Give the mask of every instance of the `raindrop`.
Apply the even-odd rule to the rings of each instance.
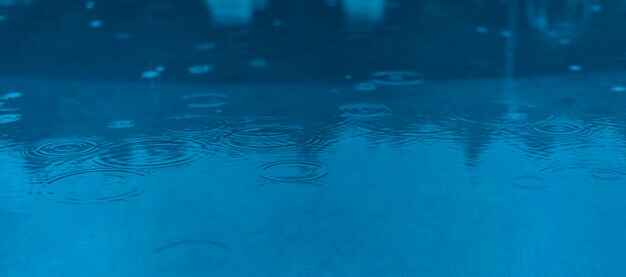
[[[324,177],[328,174],[328,170],[325,164],[309,161],[279,161],[265,164],[257,168],[258,174],[263,178],[271,181],[280,182],[308,182],[315,181]]]
[[[406,71],[382,71],[380,72],[376,72],[371,75],[373,82],[378,84],[387,85],[412,85],[421,83],[424,79],[424,75],[416,72]]]
[[[567,135],[576,136],[585,135],[590,132],[590,128],[581,122],[580,121],[564,119],[552,119],[550,120],[538,121],[526,126],[525,129],[532,134],[554,136],[569,136]]]
[[[5,124],[12,123],[18,121],[22,118],[22,115],[20,114],[0,114],[0,124]]]
[[[108,128],[117,129],[122,129],[131,128],[135,127],[136,124],[135,121],[131,120],[116,120],[108,123],[107,126]]]
[[[202,64],[204,65],[197,65],[191,66],[188,68],[188,72],[191,74],[205,74],[211,72],[213,72],[215,66],[207,64]]]
[[[101,20],[92,20],[91,22],[90,20],[89,27],[94,28],[98,28],[102,27],[103,23]]]
[[[345,104],[339,107],[340,114],[346,117],[351,118],[362,119],[377,118],[385,116],[391,113],[391,109],[386,106],[381,104],[359,103],[353,104]]]
[[[485,33],[489,32],[489,29],[487,27],[483,26],[479,26],[475,27],[475,32],[478,33],[484,34]]]
[[[145,169],[163,169],[181,167],[192,163],[200,159],[206,154],[206,145],[202,142],[195,139],[184,137],[170,137],[163,136],[159,137],[144,137],[124,140],[107,145],[100,154],[94,157],[94,162],[100,165],[114,168]]]
[[[618,93],[624,92],[626,91],[626,87],[622,86],[615,86],[610,89],[614,92],[620,92]]]
[[[21,153],[24,157],[31,158],[63,160],[70,159],[86,158],[101,150],[104,142],[101,138],[56,138],[54,139],[47,139],[39,141],[23,149]]]
[[[143,72],[141,76],[142,78],[151,79],[156,78],[160,76],[160,74],[159,72],[154,70],[150,70],[150,71]]]
[[[134,171],[129,171],[118,169],[91,169],[63,174],[47,180],[42,184],[41,189],[44,195],[51,198],[56,201],[65,203],[76,204],[92,204],[109,202],[124,201],[142,194],[146,190],[146,186],[149,182],[145,181],[146,174]]]
[[[582,66],[576,65],[571,65],[567,68],[571,71],[576,72],[581,71],[583,70]]]
[[[262,59],[255,59],[251,61],[250,61],[249,65],[254,68],[263,68],[267,66],[268,64],[268,62],[266,60]]]
[[[182,97],[182,100],[186,102],[186,106],[189,108],[216,108],[225,105],[228,95],[219,93],[199,93],[197,94],[187,95]]]
[[[372,83],[360,83],[354,86],[355,89],[361,91],[372,91],[377,89],[377,88],[376,84]]]
[[[229,247],[221,242],[199,239],[188,239],[177,241],[163,245],[153,251],[153,258],[157,266],[165,270],[179,272],[197,272],[210,270],[225,264],[228,258]]]

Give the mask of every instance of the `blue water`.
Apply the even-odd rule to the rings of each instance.
[[[623,276],[626,259],[626,77],[626,2],[619,0],[460,0],[152,0],[0,0],[0,276],[589,276]]]

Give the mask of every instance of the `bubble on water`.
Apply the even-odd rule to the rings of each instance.
[[[87,1],[85,5],[86,9],[93,9],[95,6],[95,2],[93,1]]]
[[[268,62],[266,60],[262,59],[255,59],[250,61],[249,65],[254,68],[263,68],[267,66],[268,64]]]
[[[571,65],[567,68],[571,71],[576,72],[581,71],[583,70],[582,66],[578,65]]]
[[[310,182],[318,180],[324,177],[328,174],[327,166],[318,162],[298,160],[291,161],[278,161],[265,164],[257,168],[258,174],[264,179],[276,182]]]
[[[359,83],[354,86],[354,87],[356,90],[363,91],[372,91],[377,89],[377,88],[376,84],[372,83]]]
[[[191,74],[204,74],[208,73],[213,72],[214,68],[214,66],[209,64],[204,64],[200,65],[189,66],[188,71]]]
[[[186,104],[187,108],[215,108],[220,107],[226,104],[226,101],[229,95],[218,93],[198,93],[196,94],[186,95],[181,98]]]
[[[208,153],[206,144],[200,140],[188,137],[175,137],[162,136],[158,137],[145,137],[122,140],[105,146],[103,150],[98,155],[94,157],[94,162],[103,166],[115,168],[142,169],[164,169],[175,168],[185,166],[197,161]]]
[[[550,187],[546,182],[544,179],[534,176],[533,176],[527,175],[529,176],[523,176],[515,178],[515,180],[513,183],[514,186],[521,189],[533,190],[546,189]]]
[[[23,95],[22,94],[21,92],[10,92],[1,97],[4,100],[12,100],[18,98],[19,98]]]
[[[197,43],[194,47],[196,50],[201,51],[208,51],[213,49],[217,47],[216,43],[212,42],[200,42],[202,43]]]
[[[474,30],[475,30],[476,33],[480,33],[483,34],[489,32],[489,29],[485,26],[476,26]]]
[[[98,28],[102,27],[103,23],[103,21],[99,20],[93,20],[89,22],[89,27],[94,28]]]
[[[156,78],[160,76],[160,74],[159,72],[154,70],[150,70],[142,73],[141,77],[147,79],[152,79]]]
[[[361,119],[376,118],[385,116],[391,113],[391,109],[386,106],[381,104],[361,103],[355,103],[353,104],[345,104],[340,106],[339,109],[340,114],[346,117],[351,118]]]
[[[117,169],[90,169],[62,174],[48,179],[44,181],[40,188],[45,196],[49,197],[58,202],[73,204],[93,204],[109,202],[126,201],[139,195],[146,191],[148,183],[144,178],[148,175],[142,172]]]
[[[614,92],[618,92],[619,93],[624,92],[626,91],[626,87],[622,86],[615,86],[610,89]]]
[[[424,75],[416,72],[408,71],[382,71],[371,74],[372,81],[375,83],[385,85],[412,85],[422,83],[424,79]]]
[[[200,239],[185,239],[172,242],[161,246],[154,250],[153,254],[153,259],[157,266],[165,270],[177,272],[198,272],[210,270],[226,264],[228,260],[229,247],[223,243],[215,241]]]
[[[83,159],[91,156],[101,150],[104,144],[104,139],[97,137],[89,137],[85,138],[77,137],[72,137],[68,138],[61,138],[45,139],[24,147],[20,152],[23,157],[39,159],[65,160],[70,159]]]
[[[108,128],[117,129],[124,129],[131,128],[135,127],[136,124],[135,121],[131,120],[116,120],[108,123],[107,126]]]
[[[0,114],[0,124],[5,124],[12,123],[18,121],[22,118],[22,115],[20,114]]]

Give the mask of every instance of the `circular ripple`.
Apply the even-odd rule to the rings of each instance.
[[[626,172],[614,169],[608,168],[601,168],[590,166],[566,166],[562,167],[552,167],[543,169],[542,172],[547,173],[553,174],[564,173],[569,173],[564,177],[568,177],[574,180],[581,180],[581,178],[590,178],[603,181],[614,181],[626,177]],[[564,176],[558,175],[562,177]]]
[[[12,123],[18,121],[22,118],[22,115],[20,114],[0,114],[0,124],[5,124]]]
[[[579,121],[573,120],[559,119],[557,120],[552,120],[542,121],[536,122],[526,126],[525,128],[528,132],[540,135],[558,136],[565,135],[584,135],[590,132],[589,127]]]
[[[383,71],[379,72],[371,73],[372,81],[378,84],[387,85],[410,85],[422,83],[424,79],[424,75],[416,72],[406,71]]]
[[[144,192],[146,187],[147,182],[144,180],[145,174],[138,172],[114,169],[92,169],[64,174],[47,180],[42,185],[43,194],[53,198],[55,200],[60,202],[78,204],[88,204],[108,202],[123,201],[137,196]]]
[[[108,123],[107,127],[109,128],[116,129],[124,129],[131,128],[135,127],[136,124],[135,121],[131,120],[115,120],[117,121],[112,121]]]
[[[326,165],[317,162],[305,161],[280,161],[276,162],[268,163],[257,168],[259,175],[263,178],[271,181],[282,182],[308,182],[317,180],[325,177],[328,173]]]
[[[177,241],[164,245],[156,249],[153,253],[153,258],[156,264],[163,269],[180,272],[196,272],[209,270],[221,266],[227,262],[229,247],[222,243],[215,241],[196,239]]]
[[[85,157],[100,151],[103,143],[103,140],[99,138],[58,138],[56,139],[48,139],[37,142],[22,151],[21,154],[26,157],[35,158],[50,158],[55,159],[74,158]]]
[[[180,116],[170,117],[164,121],[164,127],[167,131],[178,134],[201,134],[205,135],[210,134],[221,135],[231,129],[232,122],[224,118],[214,116],[200,115],[182,115]]]
[[[198,93],[200,94],[195,94],[184,96],[183,95],[182,100],[186,102],[186,106],[190,108],[216,108],[225,105],[228,95],[217,93]]]
[[[351,118],[362,119],[377,118],[385,116],[391,113],[391,109],[384,105],[380,104],[357,103],[355,104],[345,104],[339,107],[340,114],[346,117]]]
[[[160,169],[173,168],[187,165],[200,159],[206,152],[206,145],[199,141],[190,138],[178,137],[146,137],[125,140],[107,145],[105,149],[95,158],[95,163],[105,166],[119,168]]]
[[[326,141],[323,136],[313,128],[307,128],[303,126],[289,122],[281,118],[271,117],[253,117],[242,121],[232,125],[221,135],[220,141],[222,146],[239,152],[243,151],[264,152],[283,151],[289,149],[314,150],[326,144]]]

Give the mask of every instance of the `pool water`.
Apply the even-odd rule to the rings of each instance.
[[[426,0],[96,0],[90,1],[0,0],[0,276],[622,276],[626,255],[626,160],[626,2],[619,0],[506,0],[458,1]]]

